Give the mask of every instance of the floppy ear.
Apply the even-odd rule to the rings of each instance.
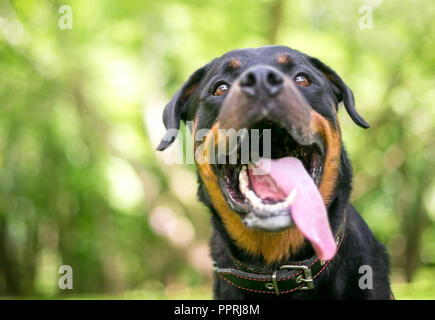
[[[186,82],[175,94],[170,101],[165,107],[163,114],[163,120],[165,127],[167,130],[165,135],[157,148],[158,151],[163,151],[174,141],[177,135],[181,120],[185,121],[188,102],[189,99],[195,91],[199,83],[205,74],[209,64],[195,71]]]
[[[343,101],[346,110],[354,122],[359,126],[363,128],[368,128],[370,127],[363,117],[359,115],[355,108],[355,103],[353,94],[352,90],[348,87],[336,72],[319,60],[309,56],[309,60],[313,63],[316,68],[322,72],[333,85],[333,88],[339,102]]]

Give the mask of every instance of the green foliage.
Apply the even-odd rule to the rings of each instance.
[[[426,277],[426,285],[419,285],[421,270],[433,273],[435,261],[435,183],[433,170],[435,161],[434,2],[429,0],[401,1],[328,1],[232,0],[217,2],[198,0],[144,1],[96,1],[5,0],[0,3],[0,190],[0,295],[36,297],[91,297],[95,294],[144,298],[210,297],[211,265],[207,251],[207,242],[210,235],[209,212],[195,200],[196,178],[192,166],[166,165],[154,149],[164,132],[161,115],[165,103],[192,72],[213,58],[235,48],[254,47],[276,43],[290,46],[317,57],[334,68],[354,91],[358,110],[372,126],[367,131],[356,127],[342,109],[340,115],[344,141],[355,171],[352,201],[376,235],[389,249],[393,270],[392,279],[399,298],[435,298],[433,277]],[[57,286],[59,265],[71,265],[74,271],[74,290],[61,292]],[[59,6],[70,4],[73,11],[73,29],[58,28]],[[365,3],[373,6],[373,29],[359,29],[360,9]]]

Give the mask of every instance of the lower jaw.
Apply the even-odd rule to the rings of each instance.
[[[223,195],[228,208],[238,216],[245,227],[249,229],[256,230],[268,233],[277,233],[289,229],[295,225],[291,213],[291,206],[294,199],[295,189],[285,198],[276,203],[270,203],[269,200],[264,201],[257,196],[257,199],[251,200],[246,191],[241,190],[240,174],[242,166],[240,169],[232,169],[235,171],[220,172],[221,174],[217,175],[218,183]],[[323,164],[321,164],[313,171],[319,173],[315,175],[311,174],[312,179],[318,188],[323,172]],[[231,179],[236,179],[240,182],[230,185]],[[276,207],[276,205],[282,204],[287,200],[287,205],[283,207]],[[255,193],[250,187],[248,192]],[[254,204],[259,202],[260,199],[262,205]]]
[[[242,218],[242,221],[247,228],[254,229],[261,231],[268,232],[279,232],[289,228],[294,224],[292,220],[289,212],[283,212],[278,214],[265,217],[261,217],[251,211],[247,215]]]

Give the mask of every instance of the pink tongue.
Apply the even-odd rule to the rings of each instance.
[[[336,252],[336,245],[330,228],[326,209],[321,196],[314,182],[299,159],[292,157],[287,157],[276,160],[263,159],[256,165],[267,173],[266,175],[255,175],[250,169],[250,176],[253,187],[258,196],[264,199],[269,198],[276,200],[283,200],[295,187],[296,191],[295,199],[291,207],[291,215],[297,227],[302,233],[312,244],[319,258],[323,260],[328,260],[332,259]]]

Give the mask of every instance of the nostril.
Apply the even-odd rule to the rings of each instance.
[[[273,71],[269,71],[266,78],[267,83],[274,86],[277,85],[279,85],[283,83],[283,78],[277,73]]]
[[[251,87],[255,86],[257,81],[256,78],[255,74],[253,72],[249,72],[243,77],[240,83],[241,86],[246,87]]]

